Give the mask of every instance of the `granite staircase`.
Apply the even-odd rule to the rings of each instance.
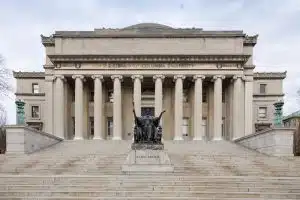
[[[98,141],[88,140],[86,141],[66,141],[50,148],[30,155],[21,156],[5,155],[0,155],[0,199],[154,199],[236,199],[300,199],[300,158],[279,158],[267,156],[226,141],[214,141],[210,142],[200,141],[165,141],[165,148],[168,153],[175,168],[175,173],[154,174],[125,174],[121,173],[121,167],[130,149],[131,141]]]

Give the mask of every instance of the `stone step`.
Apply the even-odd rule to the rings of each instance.
[[[178,192],[170,191],[171,192],[166,191],[162,192],[154,191],[145,192],[135,191],[99,191],[95,192],[83,191],[72,192],[64,191],[45,192],[47,191],[33,191],[21,190],[16,192],[4,191],[0,191],[0,196],[5,197],[12,196],[25,198],[24,197],[73,197],[99,197],[103,198],[108,197],[164,197],[199,197],[199,196],[207,198],[250,198],[262,198],[260,197],[269,198],[280,198],[284,199],[288,198],[293,199],[299,199],[300,193],[289,193],[267,192],[217,192],[195,191],[176,191]]]

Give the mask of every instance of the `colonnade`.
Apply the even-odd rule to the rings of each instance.
[[[213,136],[213,140],[222,140],[222,86],[225,75],[217,75],[206,77],[203,75],[193,75],[194,87],[194,101],[193,124],[194,140],[202,140],[205,134],[202,129],[202,100],[203,82],[205,78],[210,79],[214,83],[213,92]],[[239,75],[234,75],[230,77],[233,82],[232,125],[232,138],[235,139],[252,133],[252,116],[253,86],[252,79]],[[111,78],[113,82],[113,140],[122,140],[122,92],[121,87],[123,79],[123,75],[112,75]],[[94,80],[94,139],[104,139],[103,132],[103,103],[102,96],[103,94],[102,83],[104,79],[103,75],[94,75],[90,77]],[[83,124],[84,108],[84,94],[83,83],[86,78],[82,75],[73,75],[72,77],[75,81],[75,135],[74,139],[79,140],[83,139],[84,128]],[[58,75],[54,77],[55,83],[55,100],[56,110],[53,119],[55,125],[54,134],[60,137],[64,138],[64,91],[63,82],[65,79],[63,75]],[[176,75],[172,77],[175,83],[174,128],[174,140],[182,140],[183,98],[183,83],[186,77],[183,75]],[[163,105],[163,82],[166,75],[154,75],[153,79],[155,83],[155,115],[157,116],[161,113]],[[134,104],[137,115],[141,115],[141,94],[143,75],[132,75],[133,85],[133,96]],[[245,126],[241,126],[241,123],[246,123]],[[242,82],[245,81],[244,88]],[[240,120],[245,120],[244,122]]]

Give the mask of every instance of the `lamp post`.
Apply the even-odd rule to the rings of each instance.
[[[20,125],[24,125],[25,123],[25,114],[24,110],[25,102],[19,99],[20,100],[16,100],[15,103],[17,106],[17,124]]]
[[[283,127],[282,118],[282,108],[284,104],[285,103],[281,100],[280,100],[272,105],[276,106],[275,107],[275,111],[274,116],[275,114],[274,122],[274,126],[277,127]]]

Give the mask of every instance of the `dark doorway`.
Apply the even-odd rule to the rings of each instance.
[[[144,116],[148,115],[153,116],[154,116],[154,107],[142,107],[141,110],[141,115]]]

